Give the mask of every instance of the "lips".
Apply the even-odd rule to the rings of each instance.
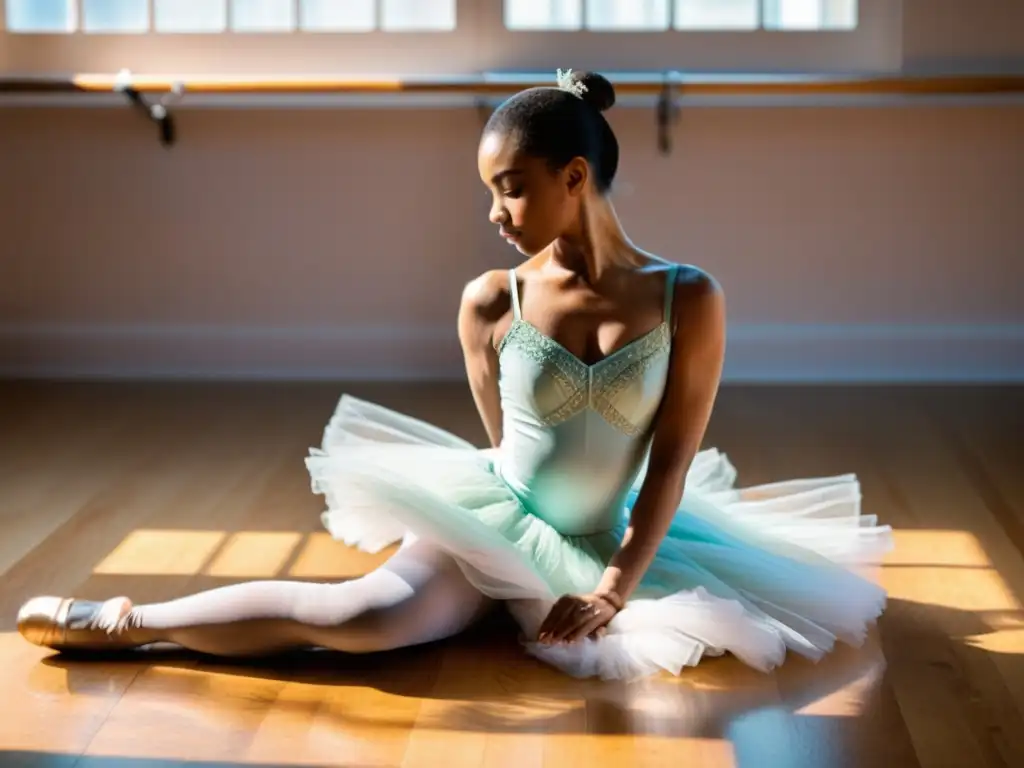
[[[500,236],[507,240],[512,240],[517,239],[519,233],[514,233],[503,229],[499,230]]]

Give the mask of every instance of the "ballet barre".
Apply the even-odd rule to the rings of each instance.
[[[161,143],[169,147],[175,139],[171,105],[206,106],[327,105],[345,103],[361,106],[475,106],[484,113],[505,97],[524,88],[552,83],[550,74],[494,73],[452,77],[387,77],[295,76],[139,75],[123,70],[115,74],[82,73],[69,76],[0,76],[0,104],[40,104],[56,98],[118,95],[157,125]],[[667,71],[640,73],[605,73],[616,88],[617,104],[628,106],[654,105],[660,152],[671,152],[671,128],[682,105],[754,105],[761,99],[779,105],[810,103],[818,105],[909,103],[938,100],[942,103],[972,103],[989,98],[1024,97],[1024,74],[879,74],[847,75],[694,73]]]

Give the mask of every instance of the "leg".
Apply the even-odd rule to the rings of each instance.
[[[427,542],[417,541],[405,546],[376,571],[348,582],[329,584],[277,581],[251,582],[220,588],[163,603],[130,607],[130,603],[115,604],[108,613],[117,613],[114,643],[119,647],[145,645],[156,642],[171,642],[195,651],[225,656],[256,655],[303,647],[322,647],[352,653],[379,651],[438,640],[459,633],[486,611],[491,602],[468,583],[453,559]]]

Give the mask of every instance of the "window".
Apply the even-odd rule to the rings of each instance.
[[[794,0],[678,0],[674,3],[675,9],[674,28],[682,30],[753,30],[761,26],[763,6],[792,3]],[[819,0],[810,0],[813,4]],[[803,0],[795,0],[798,4]]]
[[[669,10],[669,0],[574,0],[504,0],[505,24],[509,29],[528,30],[576,30],[587,29],[610,30],[664,30],[668,28]]]
[[[145,33],[149,27],[149,10],[147,0],[101,0],[100,2],[84,0],[81,10],[82,14],[81,27],[84,32]]]
[[[902,3],[898,0],[500,0],[495,27],[488,30],[488,48],[480,50],[481,69],[515,72],[553,72],[556,68],[591,69],[623,73],[644,72],[803,74],[863,72],[886,73],[898,71],[902,62]]]
[[[353,32],[388,31],[393,32],[450,31],[456,28],[456,0],[6,0],[6,29],[15,33],[70,33],[80,30],[87,33],[126,34],[149,32],[187,34],[222,33]]]
[[[506,27],[511,30],[592,30],[596,31],[735,30],[823,30],[856,28],[858,0],[504,0],[504,18]]]
[[[300,5],[300,24],[305,31],[332,32],[347,31],[358,32],[366,32],[374,29],[376,25],[376,3],[372,0],[351,0],[342,4],[335,0],[304,0]]]
[[[231,15],[231,29],[240,32],[287,32],[295,29],[297,20],[297,6],[292,0],[231,0],[229,7]]]
[[[852,30],[858,26],[858,0],[763,0],[762,25],[767,29],[790,30]]]
[[[169,33],[215,33],[224,31],[227,27],[227,4],[221,0],[153,0],[153,27],[155,31]],[[118,5],[126,5],[129,0],[121,0]],[[89,4],[90,0],[83,0],[84,4]],[[112,0],[104,0],[109,4]]]
[[[77,26],[74,1],[69,0],[6,0],[6,26],[9,31],[35,33],[52,33],[73,32]]]
[[[470,73],[493,73],[497,77],[527,73],[553,74],[557,68],[596,69],[612,74],[664,72],[767,73],[893,72],[900,68],[902,47],[900,0],[0,0],[0,69],[9,73],[62,76],[72,73],[111,75],[125,69],[137,74],[268,79],[306,76],[462,78]]]

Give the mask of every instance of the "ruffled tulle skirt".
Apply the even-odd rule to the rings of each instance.
[[[892,545],[892,529],[861,513],[860,488],[854,475],[789,480],[747,488],[735,487],[736,472],[724,454],[712,449],[700,451],[691,465],[680,507],[641,584],[610,624],[606,636],[569,645],[550,646],[534,642],[539,626],[559,595],[587,593],[596,586],[625,529],[629,512],[644,479],[643,470],[634,482],[618,528],[591,536],[565,536],[526,510],[499,474],[499,451],[480,449],[437,426],[345,394],[327,426],[321,448],[312,450],[307,462],[314,491],[326,497],[323,524],[336,539],[373,553],[410,535],[433,542],[453,556],[470,582],[483,593],[505,603],[521,628],[525,651],[571,675],[623,679],[649,675],[664,670],[674,674],[710,655],[730,653],[756,669],[767,671],[782,663],[788,650],[818,660],[839,640],[856,646],[885,607],[886,593],[874,580],[874,570]]]

